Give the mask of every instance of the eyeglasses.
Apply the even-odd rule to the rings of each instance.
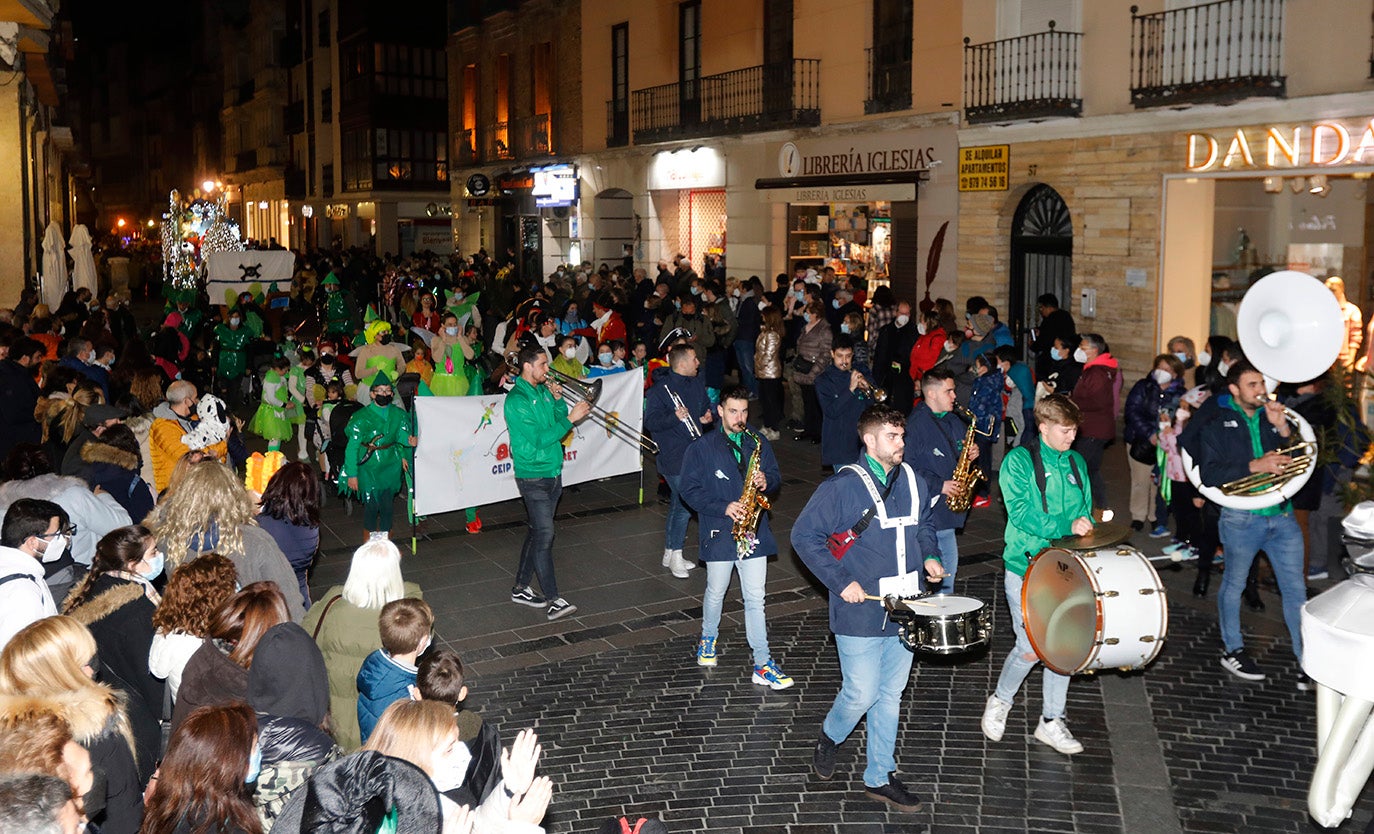
[[[52,533],[39,534],[34,537],[46,540],[61,535],[70,537],[76,535],[78,528],[76,524],[70,524]]]

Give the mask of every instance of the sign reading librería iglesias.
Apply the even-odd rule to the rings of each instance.
[[[1186,169],[1191,172],[1297,167],[1326,167],[1374,164],[1374,119],[1349,121],[1329,120],[1307,124],[1241,128],[1209,132],[1191,132],[1186,135]]]
[[[918,142],[884,143],[865,142],[845,143],[832,141],[803,147],[793,142],[786,142],[779,151],[779,172],[782,177],[799,177],[915,171],[926,170],[938,158],[935,146]]]

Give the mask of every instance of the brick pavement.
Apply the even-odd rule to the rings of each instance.
[[[770,563],[768,608],[771,644],[798,686],[777,694],[750,684],[737,590],[726,600],[722,665],[705,673],[692,664],[704,570],[676,581],[658,564],[665,510],[654,498],[649,464],[645,505],[637,505],[638,478],[622,477],[570,490],[560,506],[556,554],[561,592],[580,606],[577,614],[550,624],[536,611],[506,602],[523,532],[523,510],[514,501],[481,509],[486,531],[469,537],[459,513],[424,521],[419,554],[405,562],[406,577],[420,582],[437,613],[439,640],[461,652],[473,671],[473,701],[510,733],[520,726],[538,726],[557,788],[547,825],[551,832],[590,831],[610,813],[660,811],[673,831],[932,831],[1316,832],[1305,812],[1305,793],[1315,754],[1313,696],[1298,693],[1276,596],[1266,592],[1267,612],[1243,614],[1251,649],[1274,676],[1255,686],[1231,679],[1218,667],[1214,593],[1203,601],[1191,597],[1192,569],[1161,571],[1170,595],[1170,638],[1158,662],[1142,673],[1076,678],[1070,690],[1069,716],[1087,751],[1068,760],[1028,738],[1040,691],[1035,674],[1024,687],[1032,711],[1018,703],[1002,743],[988,744],[976,727],[981,708],[1011,638],[1000,586],[1001,510],[976,510],[961,540],[960,592],[995,602],[999,628],[992,656],[916,665],[897,754],[902,775],[928,802],[918,815],[891,814],[859,793],[863,728],[841,749],[841,770],[828,785],[809,776],[809,746],[840,681],[821,594],[790,551]],[[815,446],[784,441],[775,444],[786,481],[772,517],[780,542],[821,477]],[[361,528],[336,500],[325,509],[324,559],[311,583],[318,593],[341,579]],[[1126,506],[1125,455],[1108,453],[1107,474],[1114,507]],[[1366,796],[1341,832],[1360,832],[1374,814],[1374,796]],[[1162,543],[1137,536],[1140,549],[1155,554]]]

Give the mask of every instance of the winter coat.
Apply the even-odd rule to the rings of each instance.
[[[37,558],[15,548],[0,546],[0,578],[13,577],[0,583],[0,650],[23,628],[40,619],[58,614],[44,575],[44,567]]]
[[[97,486],[113,497],[128,514],[133,523],[141,523],[153,509],[154,497],[151,487],[141,478],[141,462],[137,455],[101,442],[97,439],[84,444],[79,453],[86,465],[82,468],[81,476],[94,490]]]
[[[304,614],[303,601],[291,590],[298,587],[296,575],[280,549],[270,534],[255,524],[245,524],[240,527],[244,553],[221,553],[234,563],[240,587],[259,581],[274,581],[285,598],[292,621],[299,623]],[[210,532],[202,538],[196,535],[185,547],[177,547],[172,543],[160,540],[159,544],[167,556],[169,565],[178,565],[205,553],[218,552],[219,534],[212,523]]]
[[[0,359],[0,461],[5,457],[14,446],[20,443],[39,443],[41,436],[40,426],[34,415],[39,396],[39,390],[31,370],[20,365],[12,359]]]
[[[741,297],[739,307],[736,312],[737,320],[737,329],[734,336],[735,341],[756,342],[761,328],[761,312],[758,307],[759,299],[754,298],[752,293]]]
[[[159,719],[162,713],[165,683],[150,672],[148,659],[154,632],[152,621],[156,606],[146,593],[149,588],[140,582],[106,574],[95,580],[84,602],[66,613],[88,628],[95,639],[99,661],[98,679],[124,693],[127,713],[134,736],[140,773],[150,775],[161,751]]]
[[[177,697],[184,668],[191,658],[199,649],[203,638],[179,631],[170,634],[156,631],[149,648],[148,666],[151,673],[158,678],[165,679],[174,701]]]
[[[295,573],[303,604],[308,609],[310,600],[307,579],[307,575],[315,554],[319,550],[320,528],[294,525],[284,519],[280,519],[264,514],[259,514],[256,519],[257,524],[271,536],[283,553]],[[283,588],[283,593],[290,593],[289,589]]]
[[[811,371],[805,374],[797,373],[794,380],[800,385],[813,385],[816,379],[829,364],[830,351],[833,343],[833,334],[828,324],[823,318],[808,329],[804,326],[797,340],[796,349],[798,355],[812,361],[813,365]]]
[[[517,377],[504,402],[504,412],[510,436],[510,445],[515,477],[525,479],[559,477],[563,469],[564,451],[561,440],[573,427],[567,416],[568,408],[567,400],[556,400],[545,386],[534,387],[522,377]]]
[[[97,542],[105,535],[115,529],[131,524],[130,516],[111,494],[94,494],[83,479],[44,474],[25,480],[10,481],[0,485],[0,519],[4,516],[13,502],[22,498],[44,499],[56,503],[67,512],[70,522],[78,527],[69,548],[70,556],[78,564],[90,566]]]
[[[958,415],[948,411],[938,418],[926,403],[922,402],[913,409],[906,423],[904,461],[915,469],[925,480],[932,495],[940,494],[945,481],[952,479],[967,432],[967,426]],[[964,526],[969,511],[955,513],[949,508],[947,498],[941,493],[933,507],[932,521],[936,530],[958,529]]]
[[[859,454],[860,442],[857,429],[858,419],[871,400],[858,396],[858,392],[850,390],[850,371],[841,371],[832,364],[816,378],[815,384],[817,396],[823,416],[821,446],[821,465],[838,466],[854,461]]]
[[[1039,444],[1046,477],[1043,503],[1030,452],[1024,445],[1008,452],[1004,458],[999,478],[1008,519],[1004,534],[1003,560],[1007,570],[1023,577],[1031,558],[1050,545],[1050,540],[1069,535],[1074,520],[1092,515],[1092,498],[1086,462],[1077,451],[1058,452],[1038,437],[1030,442]]]
[[[439,832],[442,826],[439,795],[427,774],[412,763],[371,751],[360,751],[324,765],[312,773],[305,786],[291,794],[271,830],[271,834],[303,834],[307,832],[328,832],[332,834],[374,834],[393,808],[398,812],[396,832]]]
[[[142,791],[146,782],[139,772],[133,751],[135,747],[121,693],[103,684],[93,684],[80,690],[56,693],[40,697],[20,696],[0,696],[0,715],[18,715],[36,710],[53,711],[66,721],[76,742],[87,749],[96,778],[92,790],[85,796],[85,810],[89,819],[98,825],[102,834],[137,834],[142,824],[143,812]]]
[[[776,492],[781,483],[779,468],[771,446],[765,438],[751,432],[739,438],[741,458],[736,458],[729,439],[723,430],[714,430],[692,446],[692,454],[685,459],[680,483],[683,500],[698,513],[701,559],[706,562],[733,561],[737,558],[736,542],[732,534],[734,521],[724,514],[727,506],[740,499],[744,489],[743,473],[757,443],[760,447],[760,470],[767,481],[763,493]],[[769,511],[759,513],[756,544],[749,558],[766,557],[777,553],[777,544],[769,524]]]
[[[938,327],[918,337],[910,353],[909,375],[913,381],[919,381],[923,376],[925,372],[935,367],[941,356],[947,335],[943,328]]]
[[[909,320],[903,327],[898,327],[895,319],[880,330],[872,358],[875,379],[889,394],[888,404],[905,413],[909,411],[916,387],[910,375],[910,360],[912,351],[919,336],[917,324]]]
[[[1206,401],[1189,420],[1179,442],[1193,456],[1203,486],[1219,486],[1250,474],[1249,463],[1265,452],[1281,448],[1295,442],[1293,438],[1283,438],[1262,412],[1257,412],[1254,418],[1247,418],[1235,403],[1234,396],[1228,393],[1213,397]],[[1286,502],[1275,506],[1287,507]]]
[[[346,751],[356,750],[361,744],[356,712],[357,690],[357,676],[367,656],[382,646],[378,621],[380,610],[360,608],[342,598],[343,586],[334,586],[322,595],[306,616],[301,626],[313,636],[323,655],[329,682],[331,722],[335,741]],[[421,588],[414,583],[406,582],[403,595],[407,598],[422,598]]]
[[[254,789],[254,803],[258,810],[264,831],[268,831],[294,791],[306,783],[310,775],[323,765],[342,756],[342,752],[330,736],[318,727],[303,719],[269,715],[258,712],[258,736],[262,759],[261,770]]]
[[[382,714],[391,703],[409,698],[408,687],[416,683],[416,669],[404,666],[392,658],[382,648],[370,653],[363,663],[356,678],[356,686],[358,694],[356,710],[361,740],[366,743]]]
[[[691,344],[698,355],[698,359],[704,363],[707,351],[715,346],[715,336],[709,320],[699,312],[691,316],[685,316],[679,311],[673,311],[664,321],[659,333],[667,334],[676,328],[682,328],[691,334]]]
[[[1094,358],[1084,365],[1083,373],[1073,390],[1072,398],[1082,413],[1079,436],[1094,439],[1110,441],[1116,437],[1116,416],[1120,410],[1120,397],[1123,384],[1122,374],[1116,360],[1107,352]]]
[[[1005,378],[1001,371],[994,369],[975,379],[968,402],[969,410],[977,417],[979,433],[991,431],[990,441],[996,441],[999,435],[1003,412],[1003,403],[1002,396],[1005,383]]]
[[[714,417],[712,423],[701,423],[701,417],[708,411],[716,412],[708,397],[703,376],[699,373],[692,377],[683,376],[669,370],[651,387],[646,397],[644,425],[659,445],[655,463],[659,472],[668,476],[681,473],[684,455],[695,440],[712,430],[719,419]],[[697,437],[692,437],[686,425],[675,413],[676,409],[669,392],[678,395],[698,428]]]
[[[761,330],[755,342],[756,351],[755,356],[754,372],[758,379],[781,379],[783,375],[781,352],[782,352],[782,334],[775,331]]]
[[[200,648],[186,664],[172,715],[173,733],[193,710],[199,707],[221,705],[236,701],[246,701],[248,689],[248,669],[241,666],[229,657],[230,647],[221,641],[205,637]]]
[[[1127,397],[1124,412],[1124,427],[1123,438],[1127,444],[1148,442],[1149,438],[1159,432],[1160,412],[1167,412],[1172,422],[1172,416],[1185,389],[1181,380],[1175,379],[1163,388],[1149,375],[1134,384]]]
[[[1067,310],[1058,307],[1041,321],[1036,338],[1028,348],[1036,355],[1036,377],[1043,379],[1052,369],[1053,361],[1050,352],[1057,338],[1071,351],[1078,343],[1076,327],[1072,314]],[[1060,391],[1065,392],[1070,389],[1065,388]]]

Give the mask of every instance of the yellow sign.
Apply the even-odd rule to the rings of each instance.
[[[958,188],[959,192],[974,191],[1001,191],[1008,190],[1008,178],[1010,153],[1008,144],[959,148]]]

